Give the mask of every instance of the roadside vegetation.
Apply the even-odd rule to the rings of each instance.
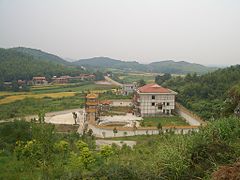
[[[233,66],[215,71],[201,76],[194,74],[189,74],[184,77],[179,76],[169,79],[165,81],[161,81],[161,85],[168,87],[178,92],[177,99],[179,102],[187,108],[193,111],[202,117],[207,120],[212,119],[216,119],[220,117],[225,117],[233,114],[233,112],[240,100],[239,96],[240,97],[238,89],[240,89],[240,65],[235,65],[237,66]]]
[[[236,163],[240,155],[240,122],[238,118],[232,117],[220,119],[211,123],[207,126],[200,129],[199,133],[192,133],[184,135],[176,135],[169,133],[161,135],[150,136],[150,135],[132,137],[118,138],[116,139],[139,139],[139,143],[132,149],[124,145],[121,149],[116,146],[96,148],[95,141],[90,132],[81,137],[76,134],[62,134],[56,133],[54,126],[42,123],[38,124],[21,121],[16,121],[12,123],[4,123],[0,124],[0,179],[87,179],[91,178],[100,179],[210,179],[220,173],[212,173],[221,170],[221,165],[228,165]],[[238,173],[237,167],[233,173]]]

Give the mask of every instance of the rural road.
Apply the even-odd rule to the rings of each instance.
[[[122,86],[124,85],[112,79],[107,76],[104,76],[105,80],[109,82],[114,85],[119,86],[123,87]]]

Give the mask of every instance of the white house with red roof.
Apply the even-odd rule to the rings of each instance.
[[[147,84],[137,89],[134,95],[134,99],[133,100],[135,108],[135,113],[142,116],[143,117],[147,117],[164,115],[168,115],[172,114],[172,113],[175,108],[175,97],[177,93],[167,88],[162,87],[157,84]]]

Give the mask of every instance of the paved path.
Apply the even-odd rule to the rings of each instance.
[[[181,105],[182,104],[176,103],[176,109],[177,113],[187,121],[190,125],[195,126],[199,126],[204,125],[207,123],[204,121],[198,116],[192,112]]]
[[[124,85],[112,79],[107,76],[104,76],[105,80],[109,82],[114,85],[119,86],[123,87],[122,86]]]
[[[83,109],[78,108],[76,109],[72,109],[60,111],[49,112],[45,114],[45,119],[47,120],[52,117],[58,115],[63,115],[69,113],[81,111]],[[24,118],[28,121],[29,121],[34,118],[38,118],[38,115],[29,115],[31,116],[27,116]]]
[[[84,110],[79,108],[77,109],[72,109],[60,111],[49,112],[45,114],[45,119],[47,119],[47,120],[54,116],[59,115],[63,115],[68,113],[77,112],[82,110]],[[0,120],[0,123],[9,122],[11,122],[15,120],[15,119],[19,120],[24,118],[21,117],[18,117],[14,118],[6,120]],[[31,115],[24,117],[26,121],[29,121],[34,118],[37,119],[38,117],[38,115]]]

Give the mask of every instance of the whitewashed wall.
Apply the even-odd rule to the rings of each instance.
[[[164,109],[166,114],[167,110],[169,110],[170,114],[172,109],[173,111],[175,107],[175,95],[167,94],[157,95],[152,94],[140,94],[140,100],[139,98],[141,112],[142,116],[146,116],[148,113],[148,115],[153,114],[158,114],[163,113]],[[162,106],[162,109],[158,109],[157,103],[165,103],[165,105]],[[152,96],[154,95],[155,97],[155,99],[152,99]],[[153,107],[152,103],[156,103],[155,104]],[[168,106],[167,104],[168,102],[169,104]]]

